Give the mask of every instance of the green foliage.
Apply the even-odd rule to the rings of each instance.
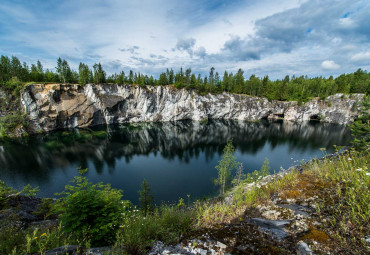
[[[139,195],[140,208],[144,216],[147,216],[147,214],[153,211],[154,207],[153,203],[154,201],[154,197],[151,191],[149,184],[146,179],[144,179],[141,185],[141,190],[138,191]]]
[[[0,180],[0,210],[4,209],[7,205],[9,195],[16,193],[16,191],[11,188],[4,183],[4,182]]]
[[[78,76],[77,72],[73,71],[70,67],[68,63],[65,59],[61,59],[60,56],[57,61],[56,72],[57,70],[58,78],[58,82],[60,82],[67,83],[65,82],[76,83],[78,80]]]
[[[47,229],[40,229],[32,227],[29,227],[25,229],[21,228],[20,230],[16,225],[7,223],[9,224],[4,224],[0,231],[0,254],[45,254],[45,252],[51,249],[69,244],[70,239],[61,230],[61,225],[55,228]],[[8,218],[7,221],[17,221],[16,215],[15,218]]]
[[[102,66],[99,62],[98,64],[94,64],[93,69],[93,79],[94,83],[98,84],[105,83],[106,81],[106,74],[102,67]]]
[[[23,88],[24,87],[22,82],[17,78],[19,77],[13,76],[10,80],[5,83],[5,88],[9,91],[11,91],[13,95],[18,96],[20,95],[20,92]]]
[[[218,177],[215,181],[215,184],[220,186],[220,194],[223,195],[226,189],[229,187],[231,179],[232,170],[234,170],[239,164],[236,160],[235,156],[234,155],[235,149],[232,143],[232,141],[229,141],[226,145],[223,151],[222,159],[219,161],[219,165],[215,167],[218,171]]]
[[[113,189],[109,184],[105,185],[101,183],[95,184],[90,183],[83,175],[87,170],[80,170],[81,176],[77,176],[72,180],[73,185],[67,185],[62,193],[63,197],[58,202],[58,211],[62,213],[61,220],[64,232],[70,234],[79,240],[90,240],[92,245],[108,245],[114,243],[116,236],[116,232],[122,219],[122,214],[125,210],[127,203],[121,201],[122,193],[120,190]]]
[[[146,254],[151,245],[157,240],[159,240],[167,244],[179,242],[182,236],[192,229],[195,217],[195,212],[192,210],[181,210],[174,206],[161,205],[161,207],[156,209],[152,214],[145,216],[133,207],[125,213],[124,220],[117,235],[117,241],[114,246],[117,248],[122,249],[122,254]]]
[[[332,76],[328,78],[320,77],[308,78],[307,76],[293,77],[286,76],[281,80],[270,80],[268,76],[262,77],[258,77],[253,74],[247,80],[244,76],[244,71],[239,68],[235,74],[225,71],[222,77],[212,66],[208,75],[203,77],[199,74],[196,76],[189,67],[184,71],[182,67],[176,74],[172,69],[168,69],[159,75],[158,79],[141,73],[134,73],[131,69],[128,76],[124,71],[107,76],[100,63],[94,64],[93,69],[89,69],[88,65],[80,62],[78,73],[70,68],[68,63],[65,59],[57,58],[56,74],[49,70],[44,70],[40,61],[38,61],[30,67],[24,61],[23,66],[17,57],[0,56],[0,83],[18,91],[22,88],[16,84],[32,81],[35,82],[52,82],[75,83],[85,84],[93,82],[98,83],[136,84],[144,87],[147,85],[173,85],[177,88],[183,88],[196,90],[198,94],[203,95],[210,93],[217,93],[228,92],[269,98],[269,100],[298,101],[299,105],[314,97],[325,98],[336,93],[342,93],[346,94],[353,93],[370,93],[370,73],[360,69],[353,73],[347,74],[343,74],[334,79]]]
[[[37,210],[33,212],[34,215],[43,219],[46,220],[50,218],[57,218],[57,215],[55,209],[54,200],[50,198],[44,198],[43,200],[42,198],[42,203],[38,206]]]
[[[13,112],[1,117],[0,118],[0,138],[5,137],[7,137],[8,133],[9,132],[13,132],[17,127],[22,126],[28,126],[28,124],[27,117],[25,113],[21,114],[17,112]]]
[[[262,166],[261,167],[260,171],[259,171],[261,176],[263,176],[263,177],[268,175],[270,174],[270,170],[272,168],[270,167],[268,158],[265,158],[265,159]]]
[[[368,148],[370,140],[370,96],[367,96],[362,103],[361,111],[360,115],[356,120],[351,126],[351,132],[352,136],[354,136],[352,143],[357,150],[365,150]]]
[[[33,187],[29,184],[25,185],[27,186],[24,186],[20,193],[26,196],[36,196],[36,195],[39,191],[39,187]]]
[[[37,187],[33,187],[29,184],[23,187],[21,191],[16,191],[18,190],[13,189],[0,180],[0,210],[1,210],[7,206],[7,202],[10,196],[17,196],[21,194],[25,195],[26,196],[35,196],[39,190],[39,188]]]
[[[254,172],[250,173],[248,173],[246,177],[242,182],[243,183],[250,183],[255,182],[266,176],[270,175],[270,171],[271,167],[270,168],[268,157],[267,159],[266,157],[260,170],[255,170]]]
[[[179,208],[180,209],[185,207],[184,199],[183,198],[179,198],[178,205],[177,203],[177,208]]]
[[[79,81],[78,79],[79,84],[84,85],[88,83],[94,82],[93,81],[93,76],[92,72],[86,64],[80,63],[79,66]]]
[[[234,186],[238,186],[241,182],[243,180],[246,178],[246,174],[245,176],[244,171],[243,163],[242,163],[238,166],[237,170],[236,175],[232,182]]]

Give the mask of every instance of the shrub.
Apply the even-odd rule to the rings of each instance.
[[[87,178],[82,175],[86,173],[87,169],[80,170],[80,176],[75,177],[72,181],[73,185],[69,185],[65,186],[65,190],[59,194],[64,196],[58,201],[57,206],[58,211],[62,213],[61,220],[64,232],[69,233],[80,242],[84,240],[90,240],[90,245],[109,245],[114,243],[116,236],[116,232],[122,219],[122,215],[125,209],[126,202],[122,201],[122,191],[112,188],[109,184],[105,185],[101,183],[95,184],[88,182]]]

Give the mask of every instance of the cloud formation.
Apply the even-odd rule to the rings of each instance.
[[[340,66],[338,64],[331,60],[326,60],[322,62],[321,65],[323,69],[328,70],[335,70],[340,68]]]
[[[164,0],[151,1],[117,0],[110,0],[103,2],[95,0],[67,0],[60,2],[35,0],[31,2],[4,0],[0,6],[0,54],[18,56],[22,61],[33,62],[40,58],[46,68],[54,69],[56,57],[65,57],[75,69],[80,61],[92,65],[96,62],[101,62],[108,73],[119,72],[124,68],[156,75],[167,68],[191,67],[194,72],[207,73],[212,65],[221,73],[226,70],[235,72],[239,68],[244,68],[246,77],[255,72],[259,77],[267,74],[272,78],[282,78],[287,74],[318,76],[338,75],[344,72],[352,72],[359,68],[370,70],[370,23],[368,19],[370,12],[370,2],[366,0],[323,0],[319,1],[291,0],[276,1],[272,0],[249,1],[203,0],[176,1]]]
[[[138,53],[136,52],[139,48],[140,50],[140,47],[135,45],[136,46],[132,46],[127,48],[119,48],[119,51],[124,52],[130,52],[131,54]]]
[[[179,39],[176,44],[176,49],[182,51],[186,51],[189,55],[191,58],[193,55],[193,48],[196,42],[197,41],[193,38],[188,38],[186,39]]]

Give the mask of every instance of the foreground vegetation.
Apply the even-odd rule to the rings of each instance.
[[[60,223],[51,227],[46,225],[37,227],[31,225],[25,228],[17,226],[17,214],[2,217],[0,235],[0,254],[41,254],[53,248],[69,244],[76,244],[82,247],[92,247],[109,245],[114,247],[114,254],[144,254],[157,239],[167,243],[177,243],[187,238],[196,237],[213,229],[222,229],[223,225],[243,221],[253,215],[253,208],[270,203],[271,199],[277,196],[283,199],[291,199],[300,200],[315,197],[316,213],[314,217],[321,225],[312,225],[305,235],[295,237],[309,242],[318,241],[329,251],[336,252],[350,251],[354,254],[364,254],[370,250],[364,238],[370,233],[370,166],[370,156],[368,151],[363,152],[351,151],[336,157],[328,157],[322,160],[314,160],[304,165],[302,170],[294,170],[281,177],[274,178],[270,182],[260,185],[246,185],[262,179],[266,174],[266,163],[260,171],[256,171],[233,187],[232,191],[226,192],[226,196],[233,196],[232,202],[220,198],[207,201],[198,201],[185,205],[183,198],[177,205],[162,205],[149,211],[147,206],[140,209],[121,199],[122,194],[108,185],[92,184],[82,175],[75,178],[72,185],[67,186],[63,197],[57,201],[45,199],[36,213],[46,219],[59,219]],[[2,214],[6,216],[7,206],[6,201],[20,194],[1,183],[0,197]]]

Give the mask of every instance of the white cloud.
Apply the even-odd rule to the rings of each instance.
[[[328,76],[353,71],[359,68],[370,69],[369,53],[370,43],[369,24],[367,20],[370,13],[370,0],[327,0],[323,1],[295,0],[276,1],[272,0],[230,1],[191,0],[187,1],[153,0],[108,0],[103,2],[96,0],[66,0],[57,4],[51,1],[46,4],[23,2],[21,6],[10,0],[3,0],[0,7],[0,54],[10,56],[14,54],[31,63],[39,58],[46,68],[54,68],[56,59],[60,56],[67,59],[73,68],[77,68],[80,61],[91,65],[96,62],[101,62],[108,73],[119,72],[124,68],[155,75],[169,68],[191,67],[194,72],[208,73],[210,67],[214,66],[221,75],[225,69],[234,72],[239,68],[244,68],[246,76],[254,72],[261,75],[268,75],[272,78],[283,78],[285,74],[316,75]]]
[[[368,52],[363,52],[357,53],[352,56],[350,60],[353,62],[357,62],[366,61],[370,62],[370,51],[366,51]]]
[[[326,70],[335,70],[340,68],[340,65],[339,65],[332,60],[326,60],[321,63],[321,67]]]

